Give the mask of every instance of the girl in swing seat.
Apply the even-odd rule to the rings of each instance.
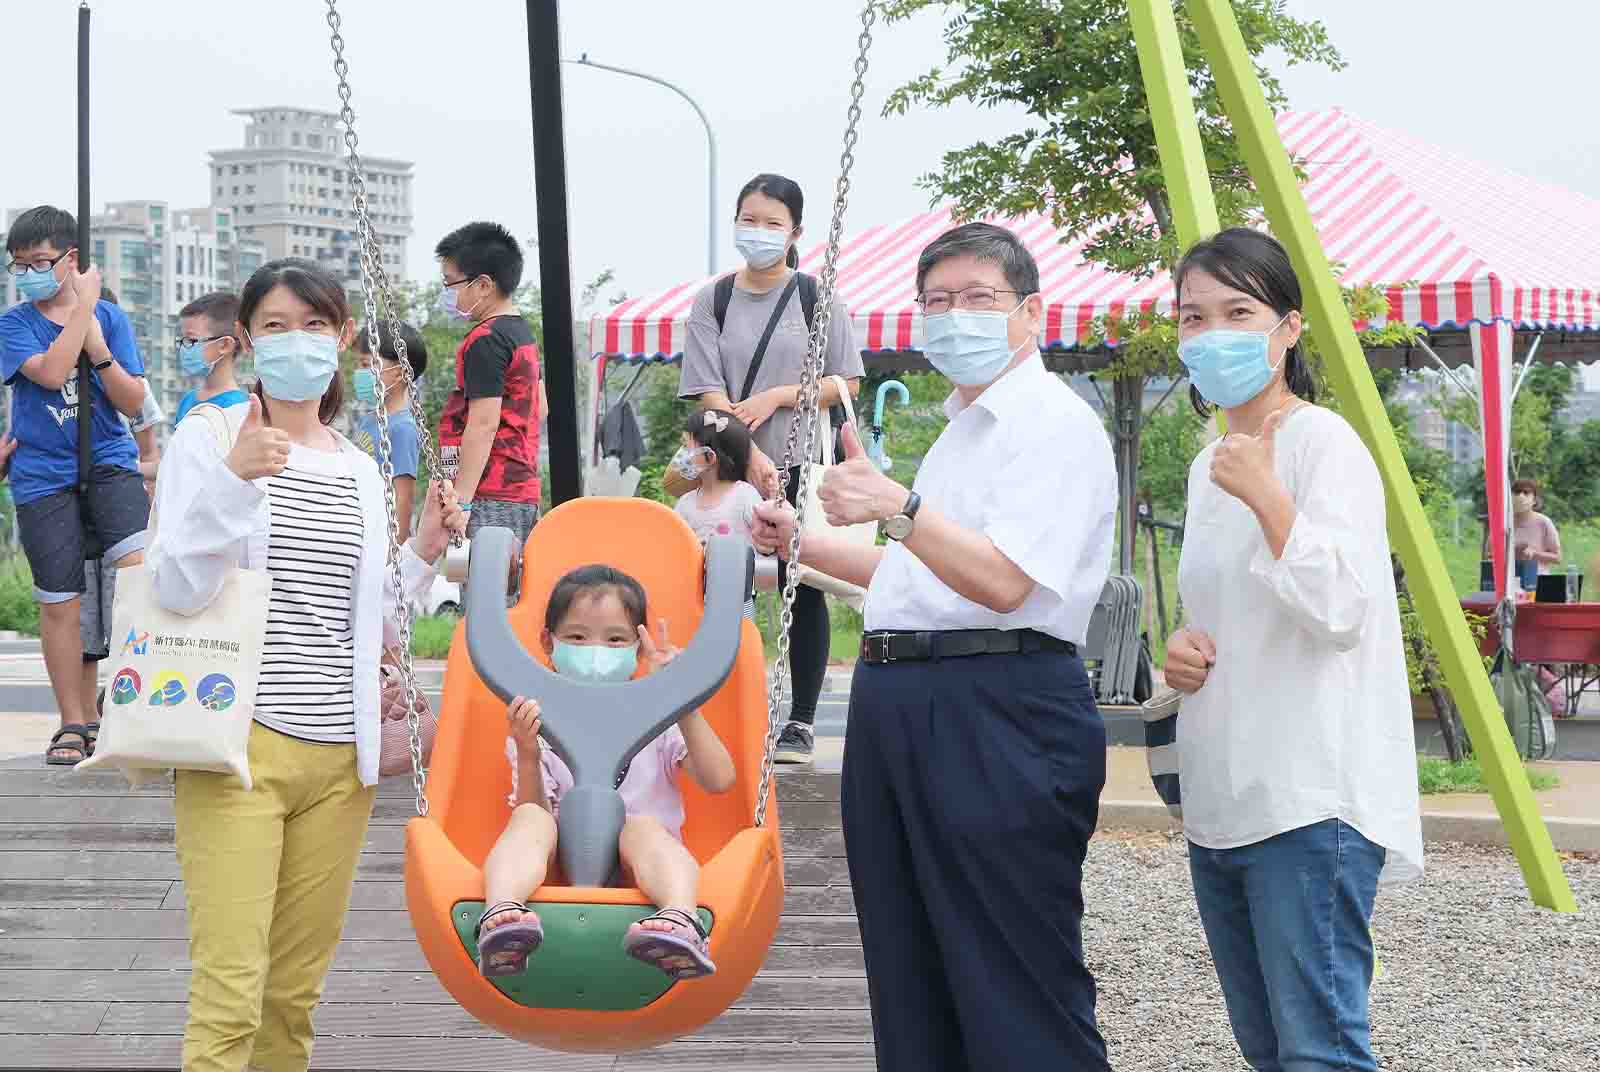
[[[713,974],[706,936],[696,914],[699,864],[682,843],[683,803],[676,781],[680,766],[707,792],[723,793],[735,784],[735,769],[729,751],[700,713],[693,711],[639,752],[619,788],[627,815],[618,845],[624,873],[659,909],[628,929],[623,951],[679,980]],[[518,697],[509,705],[507,753],[513,768],[512,817],[485,862],[486,909],[479,923],[479,969],[488,977],[519,974],[543,940],[542,922],[523,902],[543,883],[556,848],[560,797],[574,782],[566,764],[539,740],[541,712],[538,702]],[[619,683],[666,666],[680,651],[667,641],[665,620],[659,621],[656,638],[648,630],[645,591],[633,577],[606,565],[588,565],[566,574],[555,586],[548,601],[542,643],[557,672],[591,681]]]

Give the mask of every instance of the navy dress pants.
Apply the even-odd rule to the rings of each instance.
[[[844,834],[867,968],[878,1069],[890,1072],[1098,1071],[1110,1068],[1095,1018],[1095,986],[1081,951],[1082,867],[1106,775],[1106,735],[1083,666],[1075,655],[1042,652],[856,666],[841,786]]]

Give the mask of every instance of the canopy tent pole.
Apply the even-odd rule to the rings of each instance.
[[[1542,341],[1543,333],[1541,332],[1535,339],[1524,361],[1521,371],[1511,392],[1511,404],[1513,404],[1534,364],[1537,352]]]
[[[1418,337],[1416,341],[1430,358],[1434,361],[1440,370],[1468,397],[1476,400],[1478,396],[1477,392],[1468,384],[1451,368],[1440,357],[1429,344],[1426,338]]]
[[[571,281],[558,22],[558,0],[526,0],[541,303],[543,334],[543,367],[549,411],[547,417],[551,502],[556,506],[581,496],[583,476],[579,433]]]
[[[1489,540],[1497,600],[1505,598],[1510,590],[1510,543],[1509,438],[1512,386],[1511,380],[1512,326],[1503,320],[1490,325],[1473,322],[1468,328],[1479,385],[1478,404],[1484,456]]]

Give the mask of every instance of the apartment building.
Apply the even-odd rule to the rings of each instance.
[[[336,113],[289,107],[260,107],[235,111],[246,120],[243,147],[211,151],[209,182],[213,207],[230,212],[241,234],[263,244],[269,258],[296,256],[313,260],[341,278],[352,291],[360,286],[360,254],[352,205],[354,189]],[[362,153],[368,212],[381,250],[382,263],[392,279],[404,278],[406,243],[412,232],[412,162]]]

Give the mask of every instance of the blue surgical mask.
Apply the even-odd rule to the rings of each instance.
[[[353,385],[355,397],[359,402],[370,405],[375,405],[378,400],[378,377],[371,369],[363,367],[355,370],[353,378]]]
[[[448,318],[459,320],[471,320],[476,309],[481,302],[475,302],[471,308],[465,311],[461,310],[459,303],[459,291],[471,285],[471,282],[465,282],[456,287],[444,287],[441,292],[440,304],[442,309]]]
[[[307,401],[322,398],[338,368],[338,339],[334,336],[295,330],[250,339],[257,373],[267,396],[285,401]]]
[[[1013,358],[1027,343],[1014,349],[1009,346],[1008,327],[1010,317],[1025,303],[1026,298],[1009,312],[956,309],[925,317],[923,352],[930,364],[959,387],[987,385],[999,377]]]
[[[788,246],[788,232],[754,227],[742,226],[735,229],[735,246],[751,268],[762,269],[772,267],[785,257]]]
[[[48,301],[60,291],[61,283],[55,276],[53,269],[43,270],[29,269],[15,277],[18,294],[23,301],[32,302]]]
[[[552,661],[557,672],[576,679],[596,683],[619,683],[631,679],[637,668],[637,644],[617,647],[601,644],[574,644],[557,640],[552,653]]]
[[[1188,371],[1191,383],[1206,401],[1225,410],[1241,406],[1257,396],[1267,387],[1281,363],[1273,364],[1270,360],[1269,337],[1288,318],[1286,313],[1269,331],[1251,331],[1220,328],[1210,329],[1180,343],[1179,356]]]
[[[178,348],[178,355],[180,371],[184,376],[195,377],[208,376],[217,363],[223,358],[219,357],[216,361],[207,362],[204,351],[209,342],[196,341],[179,343]]]

